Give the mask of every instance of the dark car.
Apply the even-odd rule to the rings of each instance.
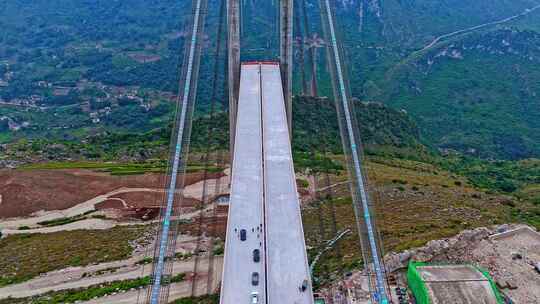
[[[300,285],[299,289],[301,292],[305,292],[307,289],[309,285],[309,282],[307,280],[303,280],[301,285]]]
[[[260,262],[260,250],[258,249],[254,249],[253,252],[253,261],[257,263]]]
[[[253,272],[252,275],[252,285],[254,286],[258,286],[259,282],[259,273],[257,272]]]
[[[246,234],[246,230],[245,229],[241,229],[240,232],[240,239],[241,241],[245,241],[247,236]]]

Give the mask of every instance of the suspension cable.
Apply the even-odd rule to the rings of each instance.
[[[165,261],[165,257],[168,247],[170,224],[175,194],[178,175],[178,169],[180,166],[182,151],[182,141],[184,137],[184,131],[189,107],[188,102],[190,98],[192,86],[193,67],[196,58],[197,40],[199,33],[199,26],[201,15],[201,8],[202,0],[197,0],[196,3],[191,36],[191,45],[190,43],[187,71],[183,91],[180,118],[177,134],[170,181],[167,197],[167,204],[162,224],[157,264],[153,275],[154,281],[151,289],[150,304],[159,304],[163,271]]]
[[[357,143],[355,136],[355,129],[352,122],[351,111],[349,104],[343,72],[338,44],[335,31],[332,11],[329,0],[323,0],[326,13],[327,20],[322,22],[327,22],[329,31],[334,60],[335,70],[337,76],[339,92],[336,98],[340,97],[345,117],[346,134],[349,146],[345,149],[350,150],[352,159],[352,166],[350,166],[353,171],[351,175],[355,177],[355,182],[362,206],[363,211],[362,215],[366,226],[371,256],[375,270],[376,280],[376,293],[375,300],[380,303],[384,304],[388,303],[388,299],[385,282],[384,268],[382,268],[377,245],[377,239],[375,233],[369,206],[367,191],[365,188],[364,176],[362,171]],[[356,203],[354,203],[355,214],[359,215],[360,211]]]

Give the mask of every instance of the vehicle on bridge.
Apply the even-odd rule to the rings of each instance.
[[[257,304],[259,303],[259,299],[258,292],[252,292],[251,295],[251,303],[253,304]]]
[[[258,249],[254,249],[253,252],[253,261],[256,263],[260,262],[260,250]]]
[[[241,229],[240,232],[240,239],[241,241],[245,241],[247,237],[246,232],[246,230],[245,229]]]
[[[252,285],[254,286],[258,286],[259,284],[259,273],[257,272],[253,272],[252,275]]]

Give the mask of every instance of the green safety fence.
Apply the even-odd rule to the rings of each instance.
[[[426,266],[429,264],[421,262],[410,262],[408,266],[407,275],[408,284],[409,288],[415,296],[416,302],[418,304],[430,304],[431,302],[429,298],[429,294],[426,285],[417,269],[418,266]]]
[[[483,274],[488,280],[496,297],[497,301],[498,304],[504,304],[505,302],[495,283],[489,274],[486,270],[479,267],[474,267]]]
[[[411,261],[408,266],[407,277],[409,288],[412,292],[416,300],[416,304],[430,304],[432,303],[429,297],[429,293],[426,285],[416,267],[429,266],[435,265],[422,262],[417,262]],[[487,278],[494,293],[498,304],[503,304],[505,303],[502,296],[493,280],[487,271],[481,268],[471,265],[473,267],[479,271]],[[445,265],[443,264],[437,264],[440,265]]]

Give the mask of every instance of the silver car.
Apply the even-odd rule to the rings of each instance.
[[[254,304],[258,304],[259,302],[259,293],[255,291],[251,293],[251,303]]]

